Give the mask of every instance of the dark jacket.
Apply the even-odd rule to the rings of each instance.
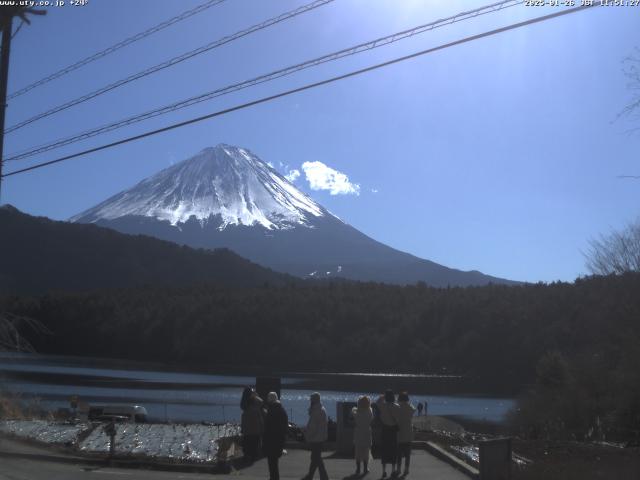
[[[268,456],[281,456],[283,452],[285,440],[288,429],[288,418],[286,412],[280,402],[267,404],[267,412],[264,424],[264,453]]]
[[[243,435],[262,435],[264,432],[264,422],[262,410],[263,402],[261,398],[256,395],[249,400],[249,404],[246,407],[241,416],[241,431]]]

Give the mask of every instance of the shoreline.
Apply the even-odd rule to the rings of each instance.
[[[287,380],[286,386],[306,390],[338,390],[357,393],[362,392],[383,391],[390,388],[397,392],[405,390],[416,395],[449,395],[494,398],[514,398],[526,388],[524,384],[510,385],[477,377],[418,373],[393,374],[382,372],[335,372],[301,371],[295,372],[273,369],[218,365],[214,368],[190,369],[188,365],[175,365],[114,359],[33,354],[1,354],[0,359],[0,375],[13,380],[23,380],[47,384],[93,386],[99,387],[114,386],[118,383],[119,388],[176,389],[193,390],[226,387],[242,387],[241,383],[207,379],[207,377],[246,377],[248,384],[253,385],[257,376],[274,376]],[[191,381],[150,380],[114,375],[118,372],[162,373],[170,375],[189,375],[206,377]],[[48,368],[77,368],[78,372],[45,372],[34,370],[39,365]],[[84,369],[109,371],[102,375],[80,372]],[[21,370],[15,365],[28,365],[27,369]],[[3,364],[12,368],[3,370]]]

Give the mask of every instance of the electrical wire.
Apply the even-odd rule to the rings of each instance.
[[[10,133],[32,123],[65,110],[79,104],[83,103],[115,89],[165,69],[176,65],[184,61],[256,32],[277,24],[330,3],[336,0],[316,0],[310,3],[272,18],[243,30],[216,40],[198,48],[187,52],[122,79],[41,113],[7,128],[5,134]]]
[[[10,94],[7,99],[13,99],[49,82],[61,77],[94,61],[104,57],[124,47],[143,39],[172,25],[215,6],[227,0],[208,0],[208,1],[182,13],[144,31],[123,40],[109,47],[59,70]]]
[[[77,134],[26,150],[8,155],[5,161],[15,161],[58,148],[130,125],[145,120],[196,104],[293,74],[303,70],[400,41],[407,38],[448,25],[522,4],[525,0],[508,0],[492,4],[415,27],[319,57],[256,77],[252,79],[230,85],[149,111],[139,114]]]
[[[344,74],[292,89],[198,117],[106,144],[79,152],[3,174],[0,178],[7,177],[27,172],[89,154],[107,149],[192,124],[264,103],[280,98],[352,77],[438,51],[512,30],[567,15],[598,6],[600,2],[591,3],[559,11],[481,33],[390,60]]]
[[[20,24],[18,26],[13,34],[12,34],[11,38],[13,39],[19,32],[22,28],[25,22],[24,20],[21,20]]]

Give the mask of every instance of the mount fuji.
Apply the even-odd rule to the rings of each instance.
[[[341,220],[296,187],[268,164],[246,149],[223,144],[205,150],[190,158],[163,170],[132,187],[71,218],[72,222],[93,223],[129,234],[143,234],[198,248],[208,249],[226,247],[255,262],[276,270],[303,277],[339,277],[358,280],[405,284],[421,281],[433,286],[463,286],[493,283],[516,283],[473,271],[459,271],[394,249],[372,239]]]

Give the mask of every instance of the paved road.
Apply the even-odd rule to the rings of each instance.
[[[130,480],[211,479],[212,474],[168,472],[122,468],[108,468],[97,465],[88,465],[80,460],[76,462],[71,457],[61,456],[41,455],[44,451],[36,448],[9,446],[5,442],[0,447],[0,480],[98,480],[117,479]],[[411,474],[406,479],[455,480],[469,480],[465,475],[427,453],[416,449],[412,456]],[[309,452],[302,450],[291,450],[280,460],[281,479],[300,479],[306,474],[309,460]],[[214,475],[217,480],[264,480],[268,477],[267,461],[263,459],[248,467],[236,470],[227,475]],[[323,456],[331,479],[347,479],[354,471],[354,462],[350,459],[336,458],[327,451]],[[370,467],[372,472],[363,480],[376,480],[381,478],[381,468],[379,462],[374,462]]]

